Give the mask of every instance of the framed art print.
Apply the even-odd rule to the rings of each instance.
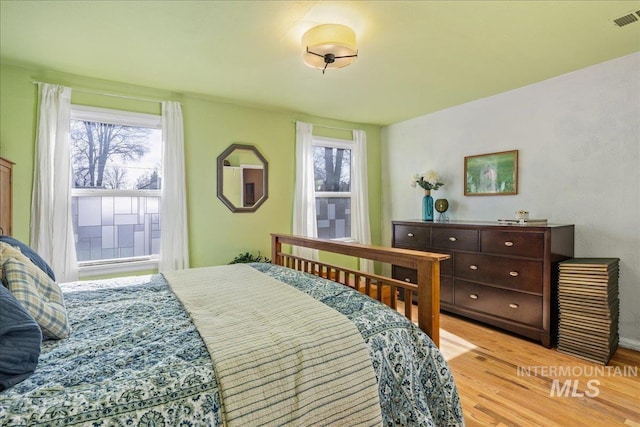
[[[518,188],[518,150],[500,152],[464,157],[464,174],[465,178],[464,195],[469,196],[496,195],[513,195],[517,194]]]

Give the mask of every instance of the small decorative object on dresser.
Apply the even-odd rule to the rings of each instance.
[[[548,348],[554,344],[557,328],[558,263],[574,256],[574,225],[511,225],[492,222],[473,222],[451,221],[447,223],[414,221],[392,221],[394,247],[446,254],[451,257],[440,264],[440,284],[441,310],[477,320],[541,342]],[[393,278],[413,283],[416,278],[415,270],[393,265]]]
[[[433,199],[431,195],[431,190],[437,190],[439,187],[445,185],[440,180],[439,175],[432,170],[422,174],[415,174],[411,179],[410,183],[412,187],[420,186],[425,192],[422,203],[422,221],[434,221],[434,210]]]
[[[437,219],[438,222],[447,222],[449,219],[446,213],[449,207],[449,203],[447,199],[437,199],[435,202],[435,208],[438,213],[439,211],[439,215]]]
[[[425,190],[425,194],[423,198],[422,209],[422,219],[425,221],[433,221],[434,217],[434,202],[430,190]]]
[[[547,219],[527,219],[521,218],[523,219],[498,219],[498,223],[505,225],[547,225],[548,221]]]

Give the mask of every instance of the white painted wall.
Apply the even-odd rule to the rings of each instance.
[[[447,198],[450,202],[450,218],[465,220],[496,220],[503,217],[513,217],[516,210],[527,209],[534,218],[546,218],[553,223],[576,224],[575,257],[620,257],[620,296],[621,314],[619,327],[621,346],[640,349],[640,52],[501,94],[454,107],[386,127],[382,130],[383,178],[383,237],[390,245],[392,220],[420,218],[422,191],[409,186],[410,175],[432,169],[439,173],[445,185],[433,193],[434,198]],[[463,160],[464,156],[519,149],[519,190],[517,196],[463,196]]]

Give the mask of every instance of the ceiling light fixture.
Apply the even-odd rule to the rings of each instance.
[[[346,26],[338,24],[324,24],[312,28],[305,33],[302,38],[302,42],[304,49],[303,55],[305,64],[313,68],[322,69],[324,73],[328,69],[342,68],[352,63],[358,55],[356,48],[356,39],[354,31],[350,28]]]

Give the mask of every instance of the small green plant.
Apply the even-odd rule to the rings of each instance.
[[[270,264],[271,260],[263,256],[261,256],[259,252],[258,255],[254,255],[248,252],[236,256],[230,264],[243,263],[261,262]]]

